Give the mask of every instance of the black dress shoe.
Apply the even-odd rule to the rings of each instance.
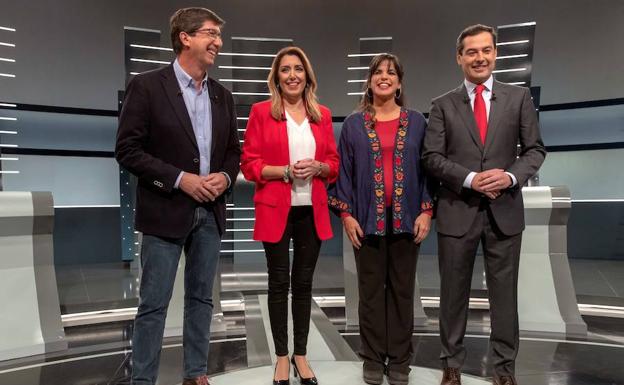
[[[454,368],[446,367],[448,368],[444,368],[443,375],[441,382],[441,385],[461,385],[461,376],[460,371],[458,368]]]
[[[375,363],[368,361],[364,361],[363,366],[363,378],[364,382],[370,385],[378,385],[382,384],[383,380],[383,376],[386,369],[384,365]]]
[[[517,381],[516,383],[514,376],[501,376],[497,378],[495,376],[494,381],[493,380],[494,385],[517,385]]]
[[[294,369],[294,375],[295,377],[299,377],[299,381],[301,385],[318,385],[318,382],[315,376],[307,378],[304,378],[299,375],[299,371],[295,361],[294,356],[290,358]]]
[[[273,385],[290,385],[290,383],[289,379],[283,380],[275,380],[275,375],[277,368],[277,361],[276,363],[274,373],[273,381]],[[289,368],[288,372],[290,375],[290,362],[289,364]]]

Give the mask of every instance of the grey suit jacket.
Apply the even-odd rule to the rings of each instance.
[[[518,234],[524,230],[524,217],[521,187],[529,178],[535,174],[543,162],[546,154],[540,133],[535,108],[528,88],[514,86],[494,81],[485,146],[481,142],[468,95],[464,85],[433,100],[424,142],[423,159],[424,166],[430,175],[440,181],[438,193],[436,224],[438,232],[452,236],[463,236],[473,223],[483,196],[474,190],[463,188],[463,182],[471,171],[478,172],[498,167],[512,173],[519,184],[502,192],[501,196],[489,203],[491,213],[500,230],[507,235]],[[518,142],[521,147],[519,155],[517,149]]]

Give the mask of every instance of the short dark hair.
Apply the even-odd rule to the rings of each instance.
[[[487,32],[491,34],[493,40],[494,48],[496,47],[497,39],[497,35],[495,30],[491,27],[486,25],[480,24],[475,24],[477,25],[472,25],[465,28],[460,34],[457,39],[456,46],[457,53],[461,55],[463,51],[464,47],[464,39],[469,36],[474,36],[484,32]]]
[[[182,31],[191,34],[201,28],[205,21],[212,21],[220,27],[224,25],[225,21],[214,12],[206,8],[198,7],[181,8],[173,14],[170,19],[171,41],[174,52],[178,55],[182,52],[183,46],[180,40],[179,35]]]

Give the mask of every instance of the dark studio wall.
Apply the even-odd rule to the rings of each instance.
[[[193,5],[209,7],[226,19],[223,51],[230,51],[230,36],[290,37],[308,53],[315,67],[320,83],[319,94],[322,102],[331,107],[335,115],[344,116],[353,109],[357,98],[347,95],[348,65],[352,65],[346,54],[358,51],[358,37],[377,36],[393,36],[393,52],[400,56],[406,68],[405,86],[411,107],[426,111],[432,98],[456,86],[462,78],[454,58],[454,45],[457,34],[466,25],[479,22],[498,25],[529,21],[537,21],[532,84],[542,86],[542,104],[549,104],[621,97],[622,72],[624,31],[624,2],[617,0],[498,1],[484,0],[477,3],[460,0],[433,1],[363,0],[359,1],[277,0],[250,1],[245,0],[185,1],[143,0],[102,2],[74,0],[53,1],[33,0],[24,2],[1,0],[0,24],[18,29],[14,34],[15,48],[0,47],[0,56],[13,49],[17,60],[14,66],[16,79],[2,79],[0,99],[21,103],[116,110],[117,90],[124,88],[124,67],[123,26],[131,26],[163,30],[163,45],[170,46],[168,39],[168,18],[176,8]],[[215,68],[213,76],[229,75]]]

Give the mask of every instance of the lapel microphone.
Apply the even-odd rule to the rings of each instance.
[[[490,99],[491,101],[495,101],[496,99],[496,95],[493,91]]]
[[[465,95],[463,100],[465,104],[470,104],[470,98],[466,95]]]

